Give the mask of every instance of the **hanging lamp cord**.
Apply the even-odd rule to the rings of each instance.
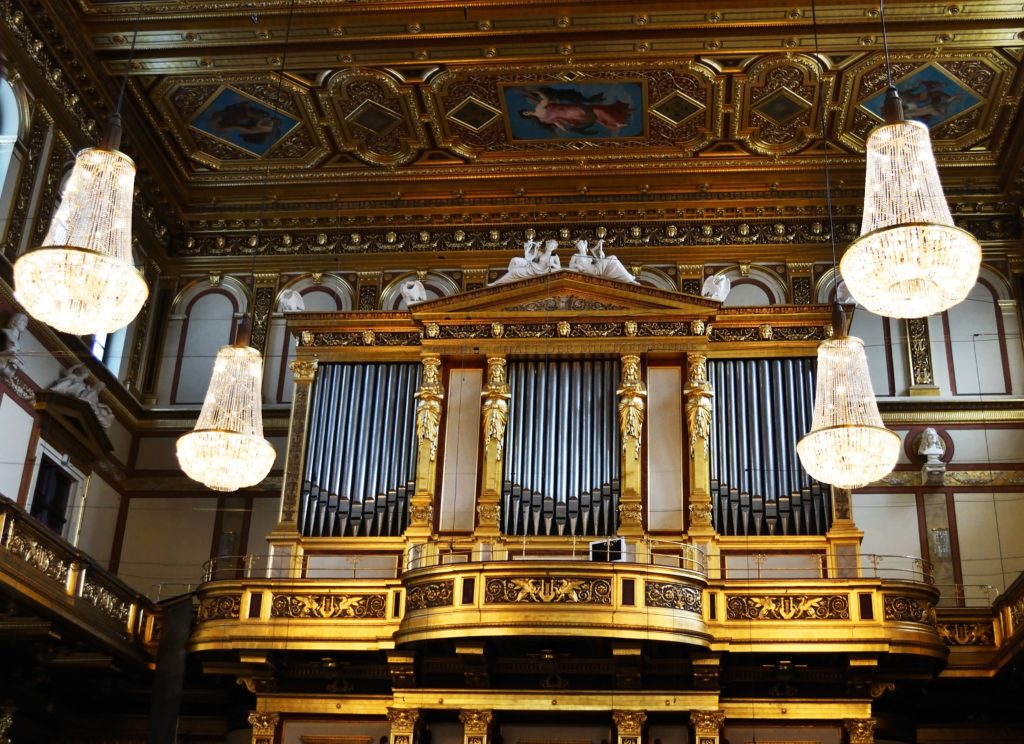
[[[114,111],[108,119],[99,147],[108,150],[120,150],[123,128],[121,113],[136,49],[138,35],[142,12],[141,4],[137,9],[133,26],[132,37],[129,53],[120,85]]]

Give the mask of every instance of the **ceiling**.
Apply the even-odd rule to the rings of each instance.
[[[100,89],[111,91],[130,66],[128,133],[149,197],[171,227],[171,255],[221,257],[259,252],[279,255],[406,254],[506,250],[517,242],[508,226],[590,233],[604,226],[620,243],[655,248],[671,244],[793,242],[828,247],[822,224],[827,160],[842,238],[857,230],[865,137],[878,122],[886,81],[877,3],[826,0],[815,9],[803,2],[726,0],[722,3],[391,0],[155,0],[139,3],[78,0],[61,14],[55,0],[34,0],[47,23],[81,56]],[[886,7],[894,76],[911,116],[929,125],[948,194],[959,214],[1016,214],[1021,194],[1021,58],[1024,53],[1024,7],[1015,2],[891,2]]]

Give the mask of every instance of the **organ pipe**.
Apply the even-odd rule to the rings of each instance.
[[[306,536],[385,536],[402,534],[408,521],[408,502],[412,494],[415,469],[415,408],[412,401],[419,384],[419,365],[414,363],[365,363],[321,364],[318,369],[312,401],[305,459],[302,500],[300,504],[300,530]]]
[[[809,428],[813,410],[814,364],[812,359],[792,358],[787,359],[731,360],[707,360],[708,373],[716,395],[712,421],[710,467],[712,517],[717,531],[723,535],[823,534],[829,527],[831,519],[830,489],[812,480],[799,464],[794,445]]]

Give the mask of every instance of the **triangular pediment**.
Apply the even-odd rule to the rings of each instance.
[[[417,321],[475,317],[514,317],[543,315],[547,318],[591,316],[645,316],[649,315],[705,318],[714,315],[722,304],[706,298],[658,289],[644,285],[614,281],[563,270],[554,273],[474,290],[413,305],[409,310]]]

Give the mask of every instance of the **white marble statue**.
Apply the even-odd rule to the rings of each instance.
[[[286,289],[281,292],[279,303],[279,308],[282,313],[301,312],[305,310],[305,305],[303,297],[300,292],[293,289]]]
[[[113,421],[114,417],[110,407],[100,402],[99,395],[106,385],[98,381],[92,385],[88,384],[89,370],[84,364],[80,363],[62,371],[60,378],[49,386],[50,391],[62,394],[79,399],[89,405],[102,427],[109,428]]]
[[[560,259],[555,254],[558,248],[558,241],[550,238],[542,243],[528,238],[523,247],[524,255],[520,257],[514,257],[509,264],[507,273],[493,282],[488,286],[494,286],[532,277],[545,275],[561,269]]]
[[[575,244],[577,253],[570,259],[569,270],[601,277],[615,281],[630,283],[636,283],[636,279],[615,256],[607,256],[604,251],[604,240],[599,240],[594,247],[590,248],[587,239],[578,239]]]
[[[727,276],[720,274],[715,274],[706,278],[701,289],[701,296],[720,302],[724,302],[728,295],[731,289],[731,282]]]
[[[16,313],[11,316],[6,327],[2,329],[3,337],[3,347],[0,351],[0,377],[9,380],[13,378],[18,369],[22,367],[23,363],[19,355],[21,350],[21,337],[28,325],[28,317],[23,313]]]
[[[941,459],[946,450],[945,442],[934,427],[927,427],[917,439],[916,453],[925,458],[921,473],[922,485],[939,485],[943,483],[946,464]]]
[[[423,283],[418,279],[411,279],[402,283],[400,290],[407,306],[412,304],[426,301],[428,298]]]

